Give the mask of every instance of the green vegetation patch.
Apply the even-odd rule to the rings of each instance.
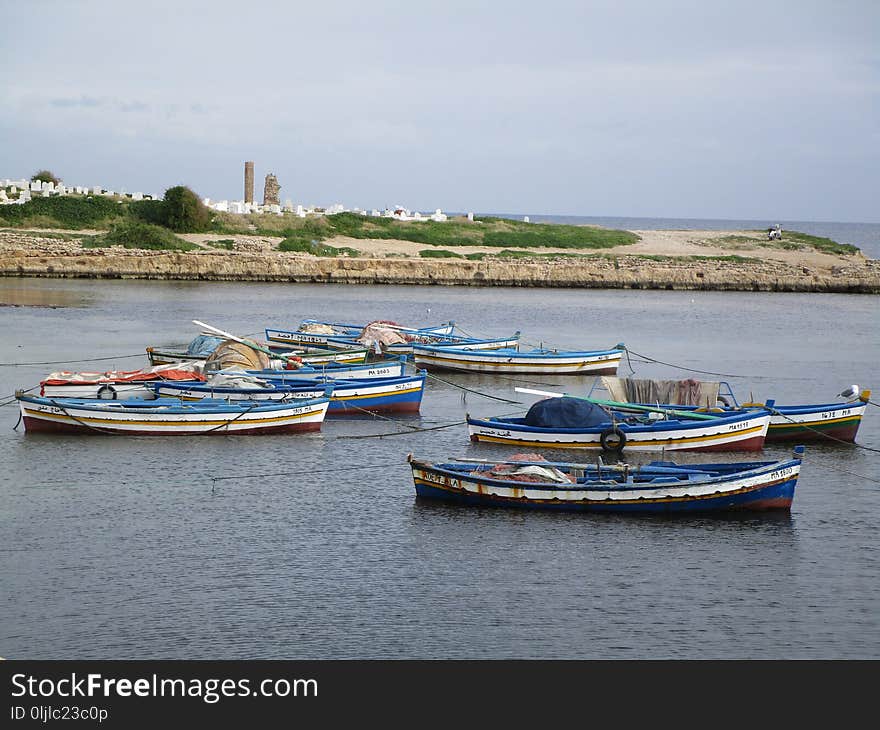
[[[121,246],[132,249],[187,251],[197,249],[197,246],[181,239],[165,228],[135,221],[127,221],[116,224],[105,234],[84,239],[81,243],[84,248],[97,248],[113,246]]]
[[[295,235],[286,239],[278,244],[278,250],[282,251],[306,253],[321,257],[336,257],[345,255],[352,257],[356,257],[361,254],[358,250],[348,247],[336,247],[323,244],[315,240],[305,241]]]
[[[761,243],[754,238],[742,235],[729,235],[709,240],[707,244],[714,246],[733,246],[742,244],[753,245]]]
[[[824,253],[849,255],[858,253],[860,249],[854,245],[848,244],[840,244],[828,238],[811,235],[794,231],[783,231],[781,241],[776,241],[777,244],[782,245],[789,243],[794,243],[801,247],[811,248]]]
[[[230,233],[255,232],[261,235],[282,235],[288,240],[297,240],[304,243],[319,242],[342,236],[356,239],[401,240],[445,248],[463,246],[485,246],[496,247],[596,249],[632,244],[640,239],[635,233],[594,227],[547,224],[531,224],[499,218],[484,218],[479,223],[456,218],[443,222],[429,221],[400,221],[390,218],[367,216],[354,213],[341,213],[336,215],[302,219],[289,216],[269,216],[265,215],[237,216],[222,214],[215,219],[214,230]]]
[[[7,205],[0,207],[0,222],[16,226],[33,226],[37,222],[42,225],[74,229],[83,228],[92,228],[106,225],[124,215],[127,211],[123,205],[110,198],[98,196],[79,197],[71,196],[36,197],[20,205]]]
[[[206,241],[206,244],[210,247],[219,249],[232,250],[234,249],[234,243],[235,243],[233,239],[221,239],[213,241]]]
[[[444,249],[424,249],[419,251],[419,256],[423,258],[453,258],[464,259],[466,256]]]

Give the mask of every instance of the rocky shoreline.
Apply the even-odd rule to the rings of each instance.
[[[714,259],[698,260],[670,257],[659,260],[621,253],[611,256],[520,259],[488,258],[481,260],[372,257],[354,258],[322,258],[300,253],[204,249],[190,252],[155,251],[119,248],[84,249],[76,241],[5,232],[0,235],[0,277],[28,277],[221,281],[246,281],[311,283],[542,287],[575,288],[851,293],[880,294],[880,262],[860,255],[848,256],[832,267],[820,267],[767,260],[736,261]]]

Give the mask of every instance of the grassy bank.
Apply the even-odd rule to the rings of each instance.
[[[160,231],[203,231],[223,235],[258,235],[284,238],[279,250],[307,252],[320,256],[360,255],[356,248],[334,245],[334,239],[409,241],[427,246],[419,255],[424,258],[451,258],[462,255],[448,250],[464,246],[480,246],[499,250],[498,257],[533,257],[540,248],[567,249],[573,251],[596,251],[636,243],[640,237],[632,232],[598,227],[526,222],[494,217],[478,217],[472,221],[460,216],[444,222],[425,221],[413,222],[348,213],[318,217],[300,218],[288,213],[283,215],[262,214],[238,215],[206,210],[190,191],[193,220],[199,219],[198,225],[183,225],[171,212],[189,209],[182,205],[175,208],[174,201],[134,201],[125,197],[85,196],[73,195],[35,198],[21,205],[0,205],[0,226],[37,232],[41,228],[86,229],[108,229],[103,245],[121,245],[132,248],[187,250],[190,246],[178,238],[163,236]],[[784,231],[782,241],[768,241],[758,236],[733,235],[719,238],[710,245],[762,249],[812,250],[835,255],[850,255],[860,251],[854,246],[795,231]],[[216,248],[234,249],[232,238],[211,244]],[[468,254],[464,258],[481,258],[486,254]],[[100,245],[91,239],[86,246]]]
[[[640,240],[637,235],[629,232],[591,227],[550,224],[534,224],[497,218],[480,218],[470,221],[465,218],[454,218],[444,222],[426,221],[414,222],[344,213],[318,218],[301,219],[291,216],[238,216],[220,213],[215,220],[215,229],[224,233],[254,234],[270,236],[283,236],[289,242],[318,243],[339,237],[368,240],[403,240],[437,247],[480,246],[497,248],[518,247],[534,248],[543,247],[582,249],[599,249],[631,244]]]

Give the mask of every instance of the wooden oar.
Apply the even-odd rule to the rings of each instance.
[[[196,320],[192,320],[193,323],[213,333],[245,345],[257,351],[263,352],[273,358],[288,361],[293,360],[300,364],[299,359],[294,356],[289,356],[277,353],[272,351],[267,348],[262,346],[255,342],[242,338],[236,336],[229,333]]]
[[[627,410],[637,412],[654,412],[659,413],[697,420],[714,420],[723,416],[718,416],[686,411],[681,411],[656,407],[587,398],[587,397],[572,396],[564,393],[557,393],[539,390],[515,387],[515,391],[523,393],[547,396],[548,397],[569,397],[582,400],[602,406],[606,406],[620,410]]]

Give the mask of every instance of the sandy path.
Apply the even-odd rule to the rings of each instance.
[[[789,250],[767,247],[766,238],[762,232],[748,231],[634,230],[641,240],[634,244],[605,249],[581,250],[550,248],[533,249],[537,253],[548,253],[590,255],[629,255],[677,257],[704,256],[716,257],[733,255],[765,261],[778,262],[812,269],[829,271],[836,267],[864,262],[865,258],[861,253],[854,256],[833,255],[810,250]],[[383,258],[418,257],[421,250],[436,248],[424,244],[401,240],[361,239],[340,236],[326,241],[330,246],[355,248],[365,256]],[[180,237],[207,250],[223,250],[210,246],[211,241],[234,240],[234,250],[255,253],[274,253],[283,238],[250,234],[207,234],[181,234]],[[76,231],[60,229],[41,229],[37,231],[19,231],[4,228],[0,233],[0,250],[20,248],[27,238],[38,237],[41,231],[79,235],[94,235],[101,231]],[[476,253],[498,253],[499,248],[476,246],[445,247],[461,255]],[[53,242],[52,249],[77,244]]]

